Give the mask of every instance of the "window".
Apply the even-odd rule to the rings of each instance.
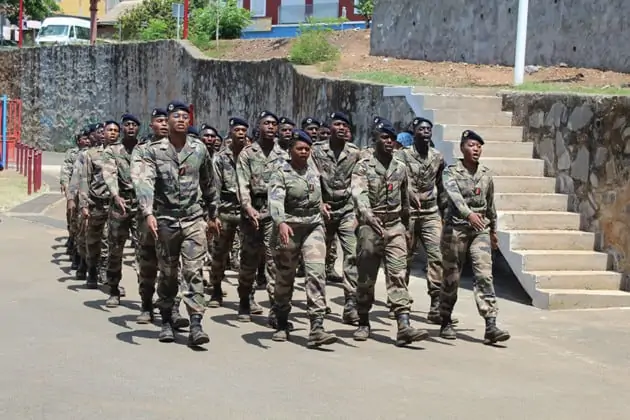
[[[79,39],[89,40],[90,38],[90,30],[89,28],[81,27],[75,27],[76,33],[76,37]]]
[[[70,27],[69,39],[70,38],[76,38],[74,27]]]
[[[48,36],[67,36],[69,31],[69,26],[65,25],[49,25],[42,28],[39,32],[39,37]]]
[[[253,17],[265,17],[266,15],[266,0],[251,0],[250,7],[251,12]]]

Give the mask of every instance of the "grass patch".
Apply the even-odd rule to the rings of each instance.
[[[6,169],[0,173],[0,211],[7,211],[30,198],[27,193],[27,177],[17,172],[13,169]]]
[[[327,62],[320,63],[318,66],[319,70],[325,73],[332,72],[336,70],[338,62],[336,61],[325,61]]]
[[[588,94],[609,95],[626,96],[630,95],[630,88],[623,88],[615,86],[600,87],[577,86],[572,84],[554,83],[526,82],[518,86],[507,86],[501,87],[504,89],[525,92],[529,92],[552,93],[556,92],[561,93],[575,93]]]
[[[198,48],[207,56],[213,58],[221,58],[227,53],[231,50],[232,46],[231,42],[223,40],[219,40],[218,46],[215,39],[211,41],[205,42],[195,41],[194,45]]]
[[[289,61],[298,65],[313,65],[319,63],[335,63],[339,60],[340,52],[338,48],[329,41],[329,36],[333,30],[327,27],[309,26],[304,25],[300,27],[300,33],[292,44],[289,53]]]
[[[345,78],[357,80],[368,81],[386,85],[405,86],[415,86],[424,85],[422,86],[431,85],[427,81],[421,78],[385,71],[362,71],[360,72],[349,72],[344,74]]]

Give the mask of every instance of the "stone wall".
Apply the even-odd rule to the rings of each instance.
[[[330,111],[341,110],[351,114],[356,144],[367,144],[370,121],[374,115],[385,115],[398,124],[406,123],[414,117],[404,98],[383,98],[382,86],[355,82],[310,77],[298,71],[286,61],[277,59],[257,62],[224,61],[208,59],[190,44],[171,41],[149,43],[132,43],[89,46],[72,46],[36,48],[0,52],[0,92],[23,100],[22,138],[25,142],[35,144],[47,150],[63,150],[71,144],[73,135],[85,124],[110,118],[119,118],[123,112],[132,112],[147,123],[151,109],[156,106],[165,107],[169,100],[178,98],[195,105],[195,123],[207,122],[226,132],[229,116],[241,116],[252,120],[261,110],[268,109],[299,121],[306,116],[324,117]]]
[[[450,61],[483,64],[513,65],[514,61],[518,8],[518,0],[376,0],[371,33],[371,54],[401,58],[435,61]],[[526,64],[555,65],[563,62],[576,67],[585,67],[630,72],[630,55],[624,42],[619,41],[630,37],[630,26],[627,22],[630,11],[630,1],[624,0],[595,1],[591,0],[529,0],[529,10]]]
[[[581,229],[596,233],[596,249],[611,254],[614,269],[630,275],[630,97],[573,96],[545,94],[504,94],[503,99],[504,109],[514,111],[513,124],[525,126],[524,140],[534,142],[535,156],[544,160],[546,175],[556,177],[556,191],[569,195],[569,210],[581,213]]]

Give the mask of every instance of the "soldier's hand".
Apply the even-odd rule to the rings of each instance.
[[[384,236],[383,228],[381,220],[374,216],[371,216],[367,221],[368,223],[372,228],[380,237]]]
[[[330,220],[330,213],[331,209],[330,205],[326,203],[322,203],[321,207],[321,211],[324,216],[326,220]]]
[[[214,219],[209,219],[207,225],[207,235],[211,237],[216,235],[217,237],[220,233],[221,229],[221,224],[220,219],[216,218]]]
[[[247,214],[251,222],[254,226],[257,231],[259,227],[259,220],[258,222],[259,217],[259,213],[253,207],[249,207],[247,210]]]
[[[124,200],[119,196],[115,196],[113,199],[113,200],[120,210],[120,213],[123,217],[126,213],[126,205]]]
[[[157,221],[154,215],[149,215],[146,217],[146,221],[147,227],[155,240],[158,240],[158,230]]]
[[[279,231],[279,235],[282,245],[287,246],[289,242],[290,237],[294,236],[293,235],[293,231],[291,227],[286,223],[281,223],[278,227]]]
[[[493,250],[497,250],[498,248],[498,240],[497,233],[495,232],[490,232],[491,247]]]
[[[481,215],[477,213],[472,213],[468,216],[468,220],[473,228],[478,231],[485,229],[485,224]]]

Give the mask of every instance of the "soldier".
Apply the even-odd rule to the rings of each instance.
[[[234,117],[229,120],[231,144],[218,153],[214,162],[214,167],[219,198],[219,207],[218,212],[222,228],[220,234],[216,237],[212,259],[211,281],[212,293],[208,306],[214,308],[221,306],[223,301],[223,293],[221,285],[224,276],[229,253],[234,241],[241,218],[240,206],[238,201],[237,190],[236,162],[244,146],[245,138],[249,125],[243,118]]]
[[[462,133],[460,148],[463,158],[446,168],[443,173],[443,181],[448,200],[441,242],[444,270],[444,277],[441,288],[440,301],[441,328],[439,333],[442,338],[454,340],[456,336],[451,316],[456,300],[462,268],[467,254],[470,255],[474,276],[474,287],[473,291],[479,314],[484,318],[486,323],[484,341],[487,345],[508,340],[511,336],[508,332],[497,328],[496,321],[498,310],[493,282],[491,249],[497,249],[497,214],[495,209],[493,180],[489,168],[479,163],[484,142],[481,136],[471,130],[467,130]]]
[[[337,339],[335,335],[324,331],[323,322],[326,311],[325,282],[325,236],[322,217],[322,211],[328,212],[323,208],[319,172],[308,163],[312,142],[308,134],[301,130],[295,130],[290,145],[290,158],[275,169],[269,182],[268,196],[270,213],[275,227],[273,244],[276,264],[276,277],[275,299],[273,309],[277,316],[277,330],[271,338],[275,341],[287,341],[289,332],[288,317],[291,308],[291,304],[299,253],[304,257],[306,274],[305,287],[307,299],[307,309],[310,320],[310,330],[307,344],[310,348],[334,343]]]
[[[206,231],[216,232],[218,228],[216,218],[216,193],[211,158],[204,143],[186,135],[190,117],[189,106],[177,100],[167,105],[169,136],[150,143],[144,153],[135,188],[138,201],[148,229],[159,242],[158,256],[160,271],[158,282],[158,303],[162,319],[162,326],[159,336],[160,342],[171,342],[175,340],[172,315],[179,287],[178,277],[180,260],[183,280],[183,300],[190,316],[189,346],[198,346],[209,342],[209,336],[203,331],[201,323],[205,308],[204,301],[202,269],[207,244]],[[199,197],[200,193],[210,216],[206,222],[203,218],[203,210]]]
[[[348,116],[340,112],[332,112],[330,116],[331,136],[329,140],[316,143],[313,148],[312,159],[321,174],[323,200],[331,217],[326,222],[326,235],[327,263],[330,263],[329,254],[336,246],[336,236],[338,236],[343,250],[343,280],[345,303],[342,318],[344,323],[355,324],[358,320],[356,305],[357,268],[356,263],[356,239],[355,232],[357,221],[353,206],[350,187],[352,172],[361,155],[361,151],[356,145],[347,142],[350,124]]]
[[[439,210],[445,208],[446,202],[442,181],[442,172],[445,166],[445,162],[442,154],[430,146],[429,141],[431,137],[432,123],[428,120],[418,117],[413,120],[412,125],[414,132],[414,145],[401,150],[395,153],[395,157],[406,165],[409,184],[409,191],[411,211],[410,218],[410,232],[411,236],[407,259],[407,268],[405,280],[408,286],[410,275],[410,266],[419,241],[423,244],[426,251],[428,267],[427,274],[427,288],[430,299],[430,305],[427,317],[428,322],[440,325],[441,321],[439,313],[439,296],[442,280],[442,255],[440,251],[440,240],[442,229],[441,215]]]
[[[200,134],[198,129],[194,126],[189,126],[187,130],[187,134],[191,137],[198,140],[200,138]]]
[[[331,134],[329,125],[325,120],[320,127],[319,127],[317,135],[318,141],[325,141],[329,139]]]
[[[256,272],[262,258],[265,262],[265,276],[267,280],[267,290],[272,308],[269,313],[268,323],[273,328],[277,328],[277,319],[273,309],[274,297],[274,278],[275,272],[271,244],[273,223],[269,214],[267,196],[268,184],[271,172],[279,160],[284,160],[287,154],[275,141],[277,133],[278,119],[271,111],[264,111],[259,114],[256,133],[259,137],[249,146],[245,147],[239,155],[236,165],[239,201],[242,209],[241,234],[241,257],[238,292],[240,301],[238,319],[242,322],[250,322],[251,314],[262,313],[262,309],[252,300],[252,290]]]
[[[131,177],[131,163],[133,151],[137,144],[137,135],[140,122],[136,117],[130,114],[124,114],[121,118],[123,136],[122,140],[115,143],[106,148],[103,155],[103,176],[111,197],[111,203],[108,220],[109,225],[108,240],[110,245],[107,269],[107,280],[109,288],[109,297],[106,301],[105,305],[112,308],[120,305],[120,293],[119,286],[122,276],[122,262],[125,243],[130,236],[130,230],[136,238],[137,224],[137,202]],[[109,121],[105,123],[106,133],[114,127],[120,131],[120,125],[115,121]]]
[[[103,176],[103,155],[105,147],[96,135],[92,135],[92,141],[96,146],[89,149],[83,156],[81,167],[79,195],[79,207],[86,229],[86,250],[88,272],[86,286],[91,289],[97,289],[99,280],[99,271],[104,270],[107,264],[108,248],[103,249],[103,237],[107,223],[110,200],[109,192]],[[105,143],[114,143],[119,138],[119,130],[117,125],[110,124],[105,135]]]
[[[294,129],[296,125],[292,120],[287,117],[282,117],[279,119],[278,130],[278,143],[283,150],[288,150],[289,144],[291,140],[292,134]]]
[[[201,124],[200,134],[200,138],[206,146],[211,156],[214,156],[215,152],[218,152],[219,149],[216,144],[219,137],[216,129],[208,124]]]
[[[318,135],[319,129],[321,126],[321,122],[315,118],[311,117],[305,117],[301,122],[301,126],[302,130],[306,132],[310,137],[314,143],[319,141]]]
[[[409,220],[409,203],[407,174],[404,165],[392,156],[394,139],[397,137],[394,128],[390,125],[380,122],[375,128],[373,135],[375,146],[372,156],[360,160],[354,168],[351,184],[353,201],[359,222],[357,233],[357,256],[358,278],[357,293],[359,325],[353,336],[356,341],[366,341],[370,335],[369,313],[374,301],[374,288],[381,260],[384,259],[385,265],[387,294],[396,314],[398,327],[396,345],[401,346],[428,338],[428,331],[412,328],[409,319],[410,306],[409,295],[405,281],[405,272],[407,252],[406,232]]]

